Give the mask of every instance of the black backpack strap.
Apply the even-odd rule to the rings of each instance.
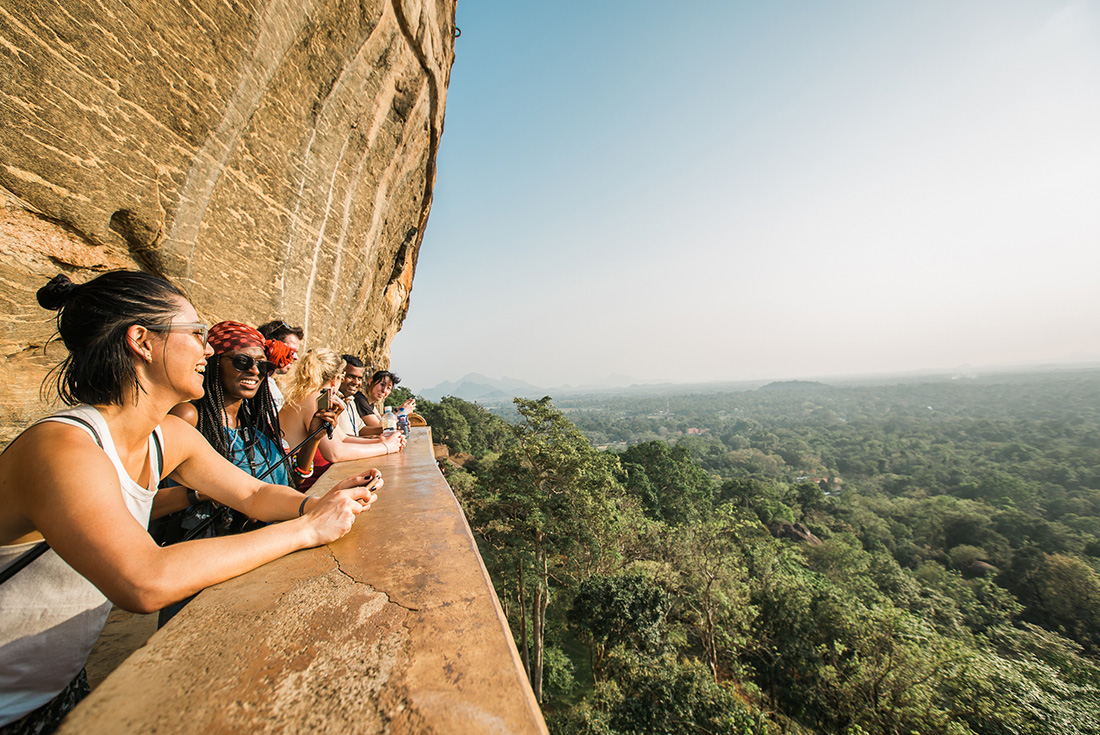
[[[164,459],[162,443],[158,426],[154,430],[152,436],[156,453],[157,461],[156,472],[155,477],[159,483],[163,474],[164,466]]]
[[[78,416],[68,415],[62,415],[45,419],[48,421],[58,421],[65,422],[72,421],[80,424],[88,430],[91,434],[99,447],[103,449],[104,445],[98,432],[94,425],[88,421]]]
[[[49,549],[49,544],[43,541],[18,557],[11,564],[0,571],[0,585],[5,582],[27,566]],[[62,415],[45,419],[64,423],[73,422],[79,423],[89,431],[101,449],[104,447],[100,436],[94,425],[81,417],[70,415]],[[157,443],[158,458],[161,458],[159,439]]]
[[[22,554],[18,557],[8,566],[0,572],[0,584],[2,584],[12,577],[48,550],[50,545],[43,541]]]

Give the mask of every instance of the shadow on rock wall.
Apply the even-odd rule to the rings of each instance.
[[[190,294],[201,315],[212,321],[231,318],[255,324],[277,316],[307,327],[307,346],[323,344],[362,354],[374,364],[388,365],[388,348],[406,313],[417,256],[430,206],[454,44],[455,0],[283,0],[126,2],[119,0],[9,0],[0,14],[0,264],[0,298],[6,305],[0,316],[0,444],[10,440],[28,420],[47,411],[38,396],[42,377],[64,352],[59,346],[43,349],[53,330],[52,314],[37,307],[33,292],[59,271],[80,282],[111,268],[140,268],[166,276]]]

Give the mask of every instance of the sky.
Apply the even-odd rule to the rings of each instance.
[[[473,372],[540,385],[787,379],[1100,358],[1100,3],[994,0],[708,1],[592,0],[458,0],[455,51],[431,215],[423,238],[407,317],[392,346],[391,365],[416,390]]]

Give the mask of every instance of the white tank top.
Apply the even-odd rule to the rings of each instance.
[[[0,725],[15,721],[52,699],[79,673],[107,618],[112,605],[99,590],[64,561],[51,549],[0,586]],[[64,410],[42,420],[74,424],[96,438],[116,468],[125,505],[137,521],[147,527],[162,468],[158,443],[163,445],[159,426],[149,440],[150,474],[149,487],[142,487],[132,480],[123,467],[105,420],[95,408],[85,405]],[[0,547],[0,569],[4,568],[40,541]],[[95,427],[93,431],[75,419],[80,419]]]

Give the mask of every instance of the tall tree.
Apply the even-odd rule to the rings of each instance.
[[[656,655],[663,647],[667,624],[665,619],[670,607],[669,595],[655,584],[637,573],[622,576],[596,575],[582,584],[569,613],[569,620],[578,630],[588,646],[593,677],[598,681],[603,679],[604,663],[609,652],[620,646],[632,651]]]
[[[763,527],[746,511],[728,503],[720,506],[703,520],[680,527],[673,536],[671,547],[675,566],[679,575],[679,598],[689,628],[702,644],[705,660],[715,681],[719,681],[719,664],[723,656],[736,656],[744,642],[754,611],[749,602],[746,564],[740,549],[744,538],[765,534]]]
[[[516,442],[504,450],[484,475],[488,495],[479,506],[480,514],[475,521],[513,561],[512,570],[501,569],[518,592],[520,637],[528,673],[536,699],[543,702],[543,656],[548,610],[554,588],[573,585],[611,566],[616,549],[608,541],[615,538],[621,491],[615,479],[619,461],[613,456],[595,450],[584,437],[545,397],[539,400],[514,399],[522,421],[512,428]]]

